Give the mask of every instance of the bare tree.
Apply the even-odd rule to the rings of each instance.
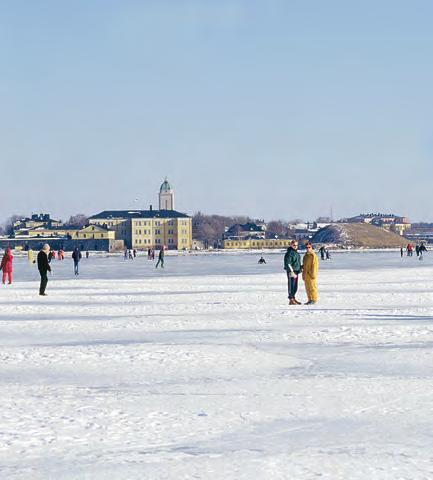
[[[270,221],[267,225],[267,234],[268,238],[273,238],[277,237],[282,238],[287,238],[288,232],[288,227],[287,223],[280,220],[272,220],[274,221]]]
[[[2,227],[3,232],[8,235],[12,235],[14,230],[13,226],[16,221],[21,219],[24,218],[24,215],[13,214],[5,221]]]
[[[88,218],[85,214],[80,213],[70,216],[70,217],[66,224],[66,225],[76,227],[82,227],[88,223]]]

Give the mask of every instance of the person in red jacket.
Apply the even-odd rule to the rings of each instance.
[[[12,265],[13,257],[11,253],[11,249],[8,247],[6,250],[1,262],[0,266],[0,270],[4,271],[3,272],[2,278],[2,282],[4,285],[6,281],[6,277],[8,277],[8,283],[11,284],[12,282]]]

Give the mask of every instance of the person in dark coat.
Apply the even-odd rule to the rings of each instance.
[[[266,264],[266,262],[263,256],[262,255],[258,261],[259,264]]]
[[[50,248],[48,244],[45,244],[42,248],[42,250],[38,253],[37,260],[38,269],[40,274],[41,279],[40,282],[39,295],[46,296],[45,290],[48,282],[48,277],[47,273],[52,270],[48,261],[48,256],[50,252]]]
[[[75,275],[79,275],[79,263],[82,257],[82,255],[78,247],[75,247],[75,248],[72,254],[72,258],[74,262],[74,271]]]
[[[161,264],[161,268],[164,268],[164,247],[161,247],[160,252],[159,250],[158,260],[156,264],[156,268],[158,268],[158,265]]]
[[[298,248],[298,243],[296,240],[292,240],[288,249],[284,257],[284,268],[287,272],[288,284],[288,291],[289,305],[300,305],[302,302],[297,301],[295,297],[297,292],[298,286],[298,277],[301,272],[301,261],[300,256],[297,250]]]

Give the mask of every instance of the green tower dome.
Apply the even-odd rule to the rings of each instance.
[[[167,192],[171,192],[172,190],[172,188],[167,179],[166,177],[164,181],[161,185],[160,189],[160,193]]]

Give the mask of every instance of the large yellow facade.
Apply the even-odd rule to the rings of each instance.
[[[103,218],[99,214],[96,219],[91,217],[89,221],[91,225],[99,225],[114,230],[116,238],[124,240],[125,244],[128,248],[142,249],[157,248],[164,246],[170,249],[191,249],[192,245],[192,218],[185,216],[179,218],[171,217],[159,217],[157,211],[154,218],[137,217],[124,218],[113,218],[113,215]]]

